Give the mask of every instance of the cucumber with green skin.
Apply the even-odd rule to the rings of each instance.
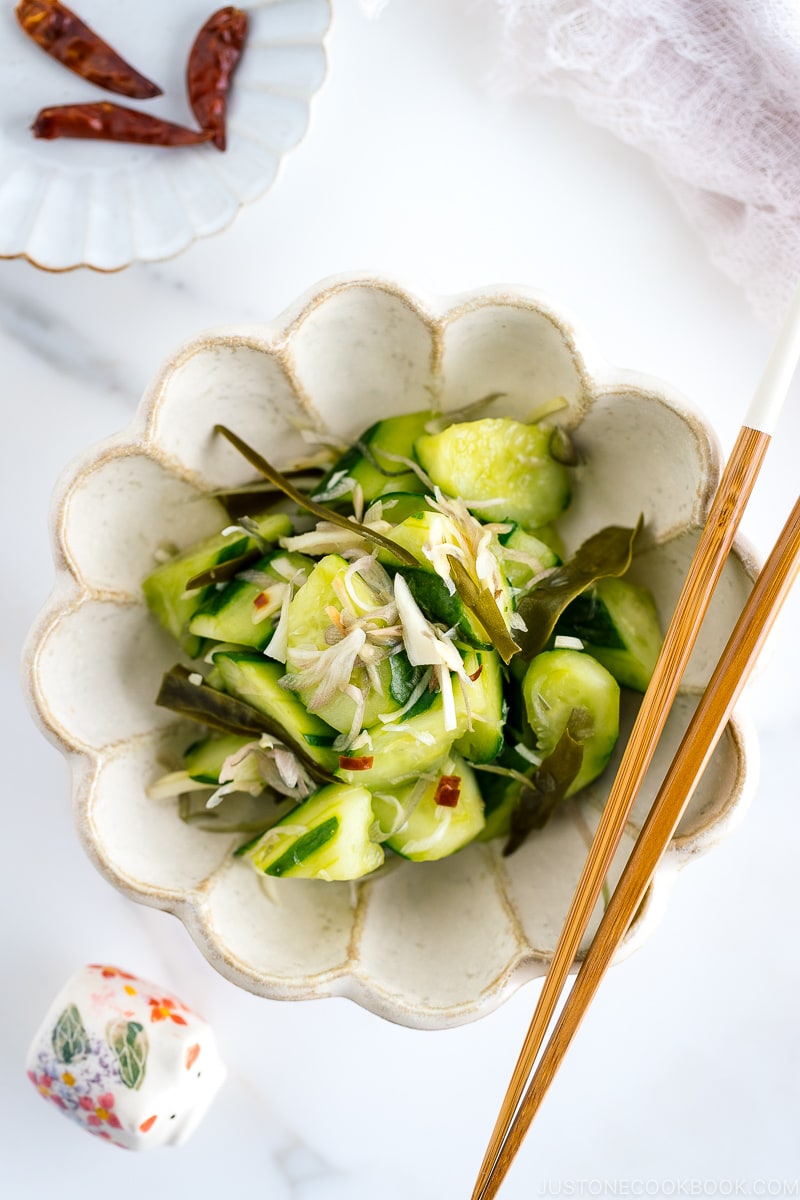
[[[429,620],[456,630],[460,639],[472,646],[490,648],[491,642],[482,626],[465,605],[457,592],[450,594],[444,581],[429,565],[429,569],[404,567],[402,574],[417,605]]]
[[[425,711],[394,723],[376,725],[370,732],[371,748],[359,750],[356,756],[372,763],[368,768],[357,770],[340,767],[335,773],[346,782],[359,783],[372,790],[389,787],[434,769],[447,756],[455,739],[466,732],[465,714],[457,712],[457,729],[445,730],[443,706],[440,693],[436,693],[434,701]]]
[[[228,533],[221,533],[195,544],[159,566],[144,581],[142,587],[148,607],[162,626],[180,642],[185,652],[191,657],[198,657],[204,644],[202,638],[190,632],[188,626],[195,612],[211,599],[215,592],[214,584],[187,591],[187,584],[195,577],[212,568],[256,549],[258,544],[255,538],[242,530],[236,529]],[[292,523],[286,514],[267,514],[255,519],[260,538],[269,544],[292,532]]]
[[[484,822],[482,797],[473,771],[463,759],[454,754],[443,761],[435,777],[428,785],[410,814],[400,827],[387,838],[386,844],[396,853],[413,861],[434,861],[453,854],[474,839],[483,829]],[[393,829],[399,813],[411,804],[417,783],[411,782],[397,789],[384,789],[373,794],[373,811],[384,836]],[[460,783],[456,806],[448,807],[437,804],[435,797],[442,776],[456,777]]]
[[[257,739],[243,735],[226,734],[212,736],[199,740],[188,747],[183,756],[184,768],[192,780],[216,787],[219,783],[219,775],[224,763],[229,757]]]
[[[352,880],[376,870],[383,863],[384,851],[370,837],[374,820],[371,794],[365,787],[334,783],[319,790],[277,822],[266,834],[244,850],[243,855],[258,870],[275,877],[310,878],[329,880]]]
[[[408,518],[430,510],[426,495],[407,492],[393,492],[382,494],[378,499],[381,505],[381,518],[394,525],[398,525]]]
[[[303,685],[303,676],[308,652],[332,651],[332,643],[326,639],[332,624],[328,609],[342,610],[341,593],[350,564],[339,555],[327,555],[318,562],[289,605],[286,662],[287,671],[299,680],[296,691],[305,707],[314,702],[317,684]],[[365,705],[362,725],[369,729],[378,719],[379,715],[401,707],[391,693],[391,671],[387,657],[375,663],[375,672],[381,687],[370,686]],[[338,689],[321,704],[315,704],[314,711],[327,723],[342,732],[350,731],[355,712],[355,699]],[[358,616],[366,616],[382,607],[372,590],[356,572],[350,576],[349,591],[358,601]],[[364,685],[369,679],[362,667],[356,665],[350,680],[356,686]],[[385,620],[379,620],[378,624],[386,624]]]
[[[521,737],[545,763],[535,786],[545,790],[547,772],[562,784],[559,796],[576,792],[602,771],[618,733],[618,680],[640,687],[653,652],[652,622],[646,635],[633,584],[612,596],[599,585],[568,609],[556,631],[582,637],[588,652],[548,650],[527,664],[519,654],[504,668],[483,627],[434,570],[424,546],[444,542],[474,549],[484,531],[458,517],[458,507],[438,512],[418,476],[384,454],[417,455],[444,493],[461,498],[480,521],[515,526],[491,538],[490,589],[509,625],[516,597],[540,572],[558,564],[559,539],[551,523],[568,499],[568,474],[549,452],[550,431],[508,420],[467,421],[427,435],[428,412],[380,421],[361,437],[368,451],[355,450],[335,467],[353,480],[349,494],[323,501],[342,510],[357,482],[368,504],[377,496],[393,540],[414,554],[419,566],[402,565],[382,548],[378,556],[391,573],[399,570],[427,619],[453,632],[468,675],[477,675],[464,696],[459,678],[452,676],[457,728],[446,730],[441,692],[429,686],[407,707],[431,668],[411,665],[412,642],[389,641],[393,653],[376,663],[358,747],[342,755],[334,748],[351,726],[356,704],[334,677],[331,694],[317,712],[308,709],[328,675],[314,679],[315,655],[334,649],[350,627],[347,609],[367,618],[390,598],[355,572],[343,583],[352,563],[338,554],[313,559],[276,549],[250,568],[270,574],[273,560],[299,560],[308,575],[290,603],[287,666],[257,653],[271,638],[279,608],[262,623],[253,620],[253,601],[265,588],[227,575],[228,582],[186,592],[188,579],[256,547],[257,541],[236,533],[202,543],[151,575],[167,582],[150,606],[163,609],[159,619],[196,650],[208,639],[251,648],[216,650],[206,682],[258,709],[284,729],[310,772],[322,766],[342,782],[322,787],[299,806],[244,807],[230,794],[230,812],[203,809],[205,791],[190,794],[185,818],[209,828],[255,830],[260,836],[239,850],[267,875],[324,879],[362,877],[383,862],[375,821],[388,833],[403,803],[417,802],[421,776],[426,785],[418,804],[385,843],[398,854],[417,860],[443,858],[471,840],[507,835],[520,816],[521,776],[537,777],[537,766],[503,741],[507,720],[512,742]],[[222,764],[256,736],[207,737],[186,751],[185,770],[195,784],[217,787]],[[458,775],[461,789],[455,808],[435,804],[436,786],[442,775]],[[270,514],[272,541],[292,531],[288,517]],[[470,763],[512,768],[518,778],[473,772]],[[358,658],[348,683],[363,686],[368,674]],[[562,747],[579,742],[568,761]],[[297,692],[281,686],[287,672]],[[455,580],[465,590],[472,578]],[[335,653],[321,667],[335,666]],[[612,675],[600,665],[604,654]]]
[[[459,737],[454,743],[453,749],[465,758],[476,763],[490,763],[501,753],[504,743],[504,710],[502,665],[498,654],[492,650],[468,653],[464,660],[465,671],[470,676],[478,676],[462,689],[458,681],[454,684],[456,711],[460,719],[468,724],[467,703],[464,697],[465,690],[468,699],[472,728]]]
[[[336,504],[338,498],[324,499],[338,480],[345,477],[360,485],[365,501],[371,501],[385,492],[424,492],[425,486],[413,470],[404,471],[402,464],[395,459],[385,458],[384,452],[413,459],[414,444],[434,414],[428,410],[389,418],[376,423],[363,432],[359,440],[368,453],[355,446],[346,452],[336,463],[314,492],[312,498],[319,498],[322,502]],[[352,499],[352,490],[340,499]]]
[[[547,570],[560,564],[561,560],[559,556],[547,543],[515,524],[513,529],[508,533],[499,535],[496,553],[504,575],[510,585],[519,591],[525,590],[538,575]],[[524,555],[529,561],[523,561],[513,555]]]
[[[338,756],[330,747],[336,732],[313,712],[309,712],[297,696],[279,684],[285,671],[282,665],[254,652],[227,651],[214,654],[214,665],[225,690],[230,695],[242,700],[279,723],[293,741],[304,745],[310,758],[332,772],[338,764]]]
[[[428,475],[448,495],[463,498],[474,515],[487,522],[515,521],[529,529],[544,525],[557,518],[570,501],[570,486],[567,470],[550,455],[549,448],[553,430],[504,418],[486,418],[477,421],[453,424],[436,434],[422,434],[415,443],[415,453]]]
[[[391,539],[415,556],[420,565],[418,569],[401,565],[396,557],[382,547],[378,553],[378,561],[390,569],[400,569],[418,605],[430,619],[457,630],[459,637],[472,646],[491,648],[493,643],[483,626],[461,599],[457,592],[451,594],[444,580],[435,572],[433,564],[424,548],[443,537],[454,544],[458,545],[458,534],[450,518],[432,510],[426,510],[408,517],[392,528]],[[512,607],[511,591],[500,569],[500,594],[495,597],[500,611],[507,623]]]
[[[602,663],[620,684],[641,692],[646,691],[663,641],[655,602],[650,591],[623,578],[608,577],[599,580],[569,605],[556,625],[556,633],[578,637],[583,641],[585,650]]]
[[[619,731],[619,686],[611,674],[593,657],[582,651],[563,649],[542,652],[530,662],[522,683],[522,693],[528,722],[536,740],[536,754],[543,760],[554,750],[574,711],[580,714],[583,757],[580,769],[566,795],[572,795],[596,778],[605,767],[616,743]]]
[[[236,577],[218,589],[213,589],[213,594],[195,613],[189,621],[189,632],[202,638],[263,649],[270,641],[280,615],[283,588],[279,586],[270,604],[268,581],[262,585]],[[274,551],[255,562],[248,570],[261,573],[279,585],[289,584],[292,580],[303,581],[314,565],[314,561],[305,555],[279,550]],[[261,598],[268,602],[261,607],[255,602]]]

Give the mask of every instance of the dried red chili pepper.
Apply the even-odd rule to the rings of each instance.
[[[108,102],[64,105],[42,109],[36,118],[32,128],[36,138],[54,139],[59,137],[103,140],[165,146],[195,145],[210,140],[212,133],[205,131],[195,131],[147,114]]]
[[[340,769],[355,771],[371,769],[374,763],[374,756],[369,756],[353,757],[340,755],[339,760]]]
[[[460,796],[461,778],[456,775],[442,775],[439,779],[434,797],[434,800],[437,805],[453,808],[457,806]]]
[[[20,0],[16,9],[16,16],[21,27],[43,50],[81,77],[112,92],[136,99],[148,99],[162,94],[162,89],[137,71],[129,64],[74,13],[57,0]]]
[[[241,56],[247,34],[248,18],[245,12],[231,6],[218,10],[209,18],[199,32],[190,52],[187,69],[187,90],[192,111],[202,128],[212,133],[214,143],[219,150],[224,151],[226,146],[226,122],[227,96],[233,74]]]

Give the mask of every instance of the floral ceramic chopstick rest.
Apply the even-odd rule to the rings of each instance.
[[[226,1075],[211,1028],[204,1020],[164,989],[112,966],[94,964],[79,970],[67,983],[52,1004],[31,1045],[27,1061],[28,1076],[42,1095],[89,1132],[128,1149],[141,1150],[156,1146],[180,1144],[194,1131]]]

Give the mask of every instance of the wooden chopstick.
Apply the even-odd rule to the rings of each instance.
[[[596,831],[516,1065],[479,1172],[471,1200],[478,1200],[511,1122],[596,903],[671,706],[770,440],[769,433],[743,426],[724,474],[665,637],[664,643]]]
[[[800,571],[800,504],[798,500],[754,587],[692,719],[640,833],[551,1036],[508,1132],[481,1194],[481,1200],[494,1198],[609,966],[636,913],[662,857],[695,790],[765,642]]]
[[[799,286],[728,461],[664,640],[664,644],[629,739],[558,942],[539,999],[478,1174],[471,1200],[479,1200],[511,1123],[583,936],[650,762],[759,471],[800,353],[800,290]]]

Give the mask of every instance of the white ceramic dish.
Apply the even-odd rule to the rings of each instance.
[[[77,140],[40,141],[33,138],[29,128],[41,107],[109,100],[196,128],[186,97],[185,63],[195,35],[215,7],[206,0],[137,0],[137,4],[82,0],[76,7],[81,17],[134,66],[163,87],[164,95],[145,102],[117,97],[85,81],[48,56],[17,26],[13,3],[4,4],[0,17],[0,53],[5,89],[0,124],[0,257],[25,257],[38,266],[55,272],[83,265],[104,271],[118,270],[134,262],[170,259],[197,239],[225,229],[243,205],[261,196],[273,184],[282,156],[303,138],[308,123],[310,100],[322,83],[327,66],[323,41],[330,21],[330,0],[256,0],[246,6],[250,17],[248,40],[229,95],[228,148],[223,154],[210,145],[172,149]]]
[[[534,407],[560,393],[569,401],[563,416],[587,462],[577,469],[574,503],[560,524],[569,550],[606,523],[632,523],[643,510],[647,534],[631,571],[654,589],[665,623],[675,601],[720,467],[714,438],[695,412],[660,385],[605,365],[555,307],[526,291],[496,288],[449,300],[415,298],[391,283],[372,279],[341,279],[321,286],[275,323],[208,333],[183,348],[162,368],[130,429],[89,451],[62,478],[53,502],[56,590],[31,635],[26,658],[30,693],[43,728],[72,763],[76,823],[86,849],[105,876],[130,897],[178,914],[209,961],[231,980],[261,995],[285,999],[345,995],[388,1019],[416,1027],[441,1028],[476,1018],[494,1008],[525,980],[542,974],[562,924],[613,769],[507,860],[498,844],[476,845],[439,864],[407,864],[359,886],[281,880],[279,906],[269,900],[252,868],[229,854],[236,840],[182,825],[173,804],[147,801],[143,788],[161,772],[156,759],[166,746],[192,739],[153,703],[162,673],[176,658],[175,646],[149,616],[139,590],[160,542],[186,544],[220,527],[224,517],[208,490],[248,479],[246,464],[210,430],[221,419],[277,462],[303,450],[298,422],[353,435],[377,415],[438,405],[447,410],[493,392],[505,393],[496,410],[525,419]],[[747,721],[739,713],[720,744],[625,945],[627,952],[651,931],[678,866],[720,839],[741,811],[753,785],[754,742]],[[755,566],[740,543],[726,570],[612,873],[616,875],[695,703],[749,589]]]

